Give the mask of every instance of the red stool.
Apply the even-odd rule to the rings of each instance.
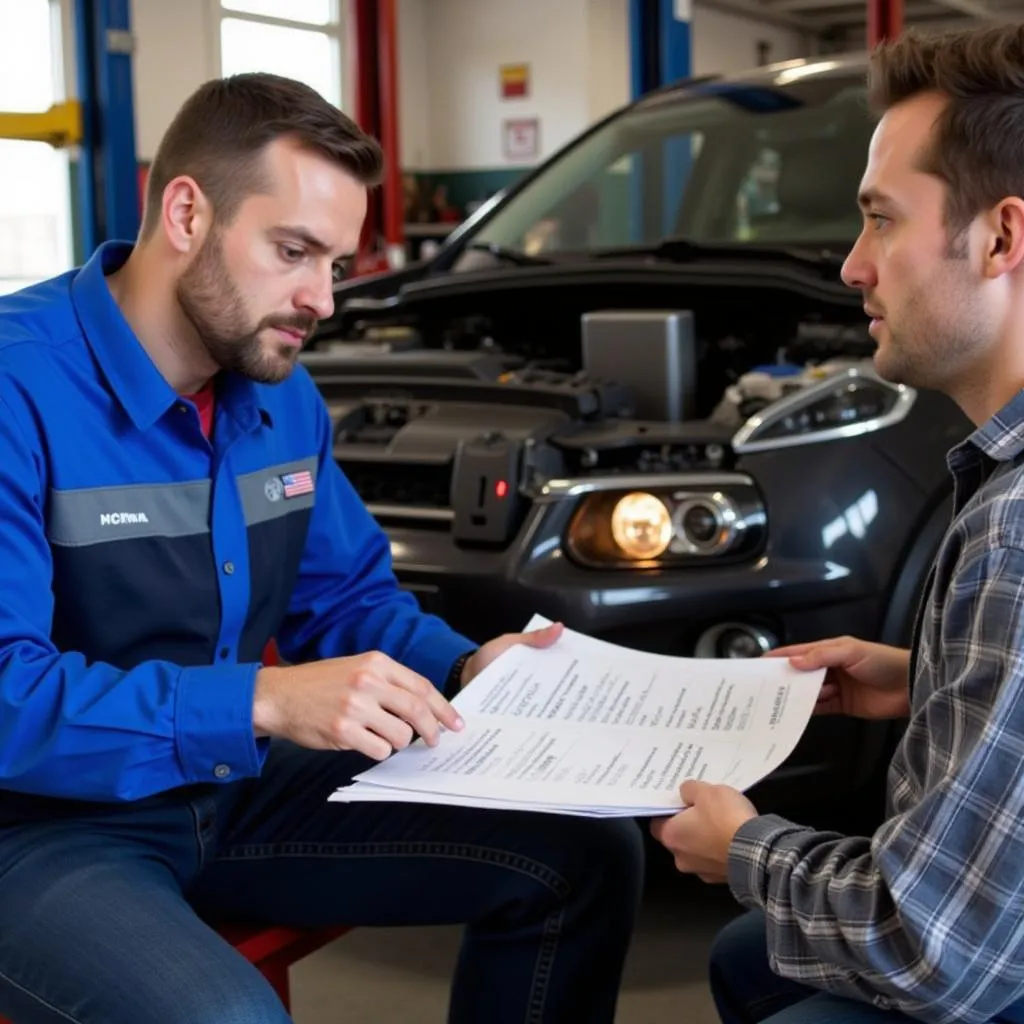
[[[263,927],[232,924],[218,928],[219,933],[262,973],[276,991],[286,1009],[290,1010],[290,995],[288,967],[345,934],[351,929],[340,927],[307,930],[282,926]]]
[[[290,1012],[290,992],[288,967],[350,931],[348,927],[341,927],[306,930],[282,926],[264,927],[232,924],[218,927],[218,932],[262,973],[275,990],[286,1009]],[[0,1024],[12,1024],[5,1018],[0,1017]]]
[[[290,990],[288,969],[293,964],[350,931],[348,927],[340,927],[307,930],[281,926],[256,926],[231,924],[218,926],[217,931],[265,976],[278,995],[286,1009],[290,1012]],[[269,665],[279,664],[280,658],[275,641],[271,640],[264,651],[263,662]],[[0,1024],[12,1024],[4,1018],[0,1017]]]

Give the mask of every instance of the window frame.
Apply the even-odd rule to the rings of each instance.
[[[55,198],[52,213],[55,218],[57,259],[53,267],[38,274],[4,276],[0,268],[0,296],[4,296],[66,272],[80,262],[79,251],[81,241],[75,228],[71,169],[72,147],[51,148],[51,156],[57,168],[61,186],[50,194]],[[52,90],[50,104],[76,99],[74,51],[68,44],[68,26],[73,25],[73,13],[70,0],[45,0],[49,25],[49,53]],[[41,149],[48,143],[10,138],[1,141],[16,146],[21,143]],[[45,112],[16,106],[13,111],[20,114]],[[0,101],[0,109],[8,113],[8,108]]]
[[[345,109],[347,86],[344,71],[345,38],[344,21],[342,15],[342,0],[330,0],[330,21],[324,25],[284,17],[253,14],[228,9],[222,6],[221,0],[208,0],[207,15],[211,43],[213,76],[223,77],[222,22],[226,18],[275,27],[296,29],[315,32],[328,36],[333,42],[333,60],[332,75],[336,91],[334,96],[328,98],[330,102],[335,103],[341,111]],[[287,7],[287,0],[281,0],[282,7]]]

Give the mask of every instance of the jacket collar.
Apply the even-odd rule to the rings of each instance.
[[[134,248],[131,242],[111,241],[102,244],[74,277],[71,289],[76,314],[86,339],[113,393],[138,429],[146,431],[179,401],[179,396],[160,372],[126,321],[107,284],[107,276],[123,266]],[[235,374],[225,374],[219,388],[218,399],[244,430],[253,430],[262,422],[269,422],[269,413],[260,407],[256,384]]]

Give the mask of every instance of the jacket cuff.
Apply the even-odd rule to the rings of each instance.
[[[256,674],[260,667],[257,663],[227,666],[197,666],[182,669],[178,680],[176,710],[176,747],[184,776],[193,782],[226,783],[260,774],[270,742],[255,739],[252,716]]]
[[[799,830],[799,826],[777,815],[767,814],[748,820],[737,831],[730,845],[727,867],[727,873],[730,890],[739,903],[749,909],[765,909],[768,894],[770,859],[776,842],[783,836]]]

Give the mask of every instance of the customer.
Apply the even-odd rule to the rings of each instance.
[[[634,823],[432,806],[327,803],[333,790],[419,734],[430,744],[460,723],[446,699],[513,643],[551,644],[561,628],[498,638],[480,648],[422,611],[392,576],[389,543],[332,459],[332,420],[296,355],[318,321],[333,311],[332,284],[357,246],[370,187],[382,173],[379,146],[309,88],[267,74],[209,82],[189,98],[169,128],[152,166],[139,244],[107,243],[80,269],[0,301],[0,1012],[22,1024],[73,1020],[85,1024],[267,1024],[288,1019],[264,978],[202,920],[223,917],[295,925],[467,925],[448,1017],[456,1022],[611,1022],[641,884],[642,842]],[[272,637],[291,667],[260,667],[261,654]],[[338,988],[337,1017],[346,1020],[346,991]]]
[[[845,638],[778,651],[802,669],[828,668],[820,709],[870,718],[910,717],[908,731],[889,769],[889,817],[870,838],[817,832],[771,815],[760,816],[743,795],[725,787],[687,782],[681,791],[688,808],[653,827],[681,870],[728,882],[736,898],[752,911],[726,927],[711,954],[711,987],[723,1021],[817,1024],[919,1020],[937,1022],[1024,1021],[1024,256],[1024,26],[1016,23],[932,38],[909,34],[873,54],[870,92],[883,114],[870,148],[860,196],[865,226],[843,269],[844,281],[862,292],[877,346],[876,367],[885,378],[947,393],[978,427],[948,458],[955,487],[955,516],[937,556],[912,653]]]

